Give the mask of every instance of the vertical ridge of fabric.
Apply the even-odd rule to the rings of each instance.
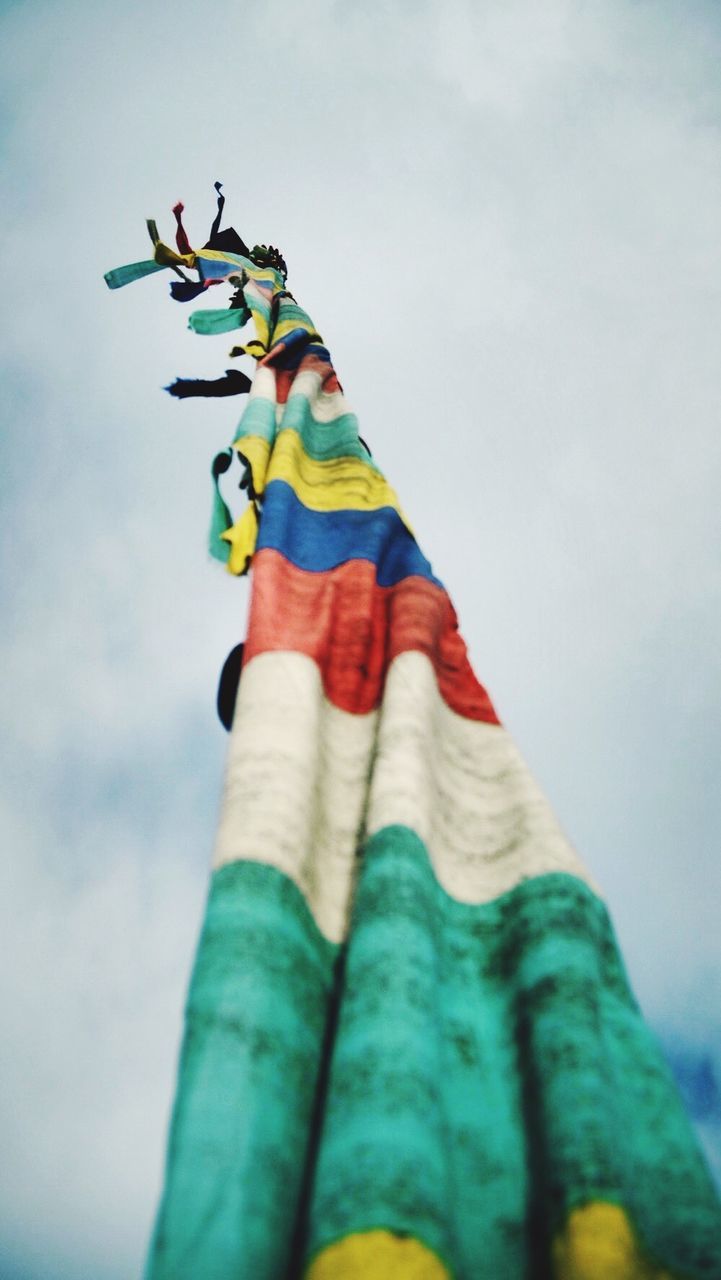
[[[493,902],[478,907],[454,902],[439,889],[426,850],[414,832],[398,827],[379,832],[366,845],[348,940],[345,973],[310,1214],[312,1255],[345,1236],[385,1227],[421,1240],[448,1263],[457,1280],[489,1280],[526,1274],[530,1258],[541,1267],[555,1237],[556,1274],[564,1280],[602,1280],[601,1261],[622,1258],[624,1280],[660,1280],[664,1274],[714,1280],[721,1274],[721,1215],[715,1191],[658,1048],[638,1015],[606,910],[587,885],[568,875],[550,875],[522,883]],[[595,1239],[599,1244],[596,1269],[584,1270]]]
[[[187,1004],[186,1025],[169,1145],[165,1186],[146,1275],[149,1280],[222,1280],[241,1274],[267,1280],[283,1275],[291,1262],[293,1217],[303,1181],[336,951],[319,933],[296,885],[272,867],[241,861],[214,873]]]

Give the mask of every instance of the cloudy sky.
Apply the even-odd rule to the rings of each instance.
[[[185,990],[203,906],[226,742],[214,713],[215,680],[227,651],[242,637],[248,592],[206,557],[210,459],[233,435],[235,402],[175,403],[159,389],[176,375],[218,376],[229,340],[193,337],[160,276],[110,295],[102,272],[150,254],[143,219],[152,215],[170,239],[172,203],[183,198],[191,241],[203,242],[214,211],[213,180],[225,182],[229,219],[247,240],[280,243],[290,266],[290,285],[325,337],[366,438],[400,494],[424,548],[455,599],[476,668],[609,900],[636,992],[671,1061],[721,1183],[720,870],[713,838],[720,828],[720,571],[721,11],[712,0],[364,0],[157,2],[2,0],[2,269],[7,317],[2,345],[2,726],[2,1022],[0,1269],[4,1280],[123,1280],[140,1272],[159,1187]]]

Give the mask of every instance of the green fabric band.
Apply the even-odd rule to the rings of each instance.
[[[104,276],[104,280],[110,289],[118,289],[137,280],[168,268],[152,260],[147,260],[139,262],[128,264],[109,271]]]

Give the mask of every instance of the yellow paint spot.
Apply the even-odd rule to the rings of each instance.
[[[385,1230],[375,1230],[367,1232],[352,1234],[327,1247],[314,1259],[306,1273],[306,1280],[451,1280],[450,1272],[430,1249],[415,1238],[397,1236]]]
[[[621,1207],[610,1203],[593,1202],[572,1211],[563,1230],[559,1233],[553,1243],[553,1273],[555,1280],[674,1280],[666,1269],[659,1269],[643,1256],[626,1213]]]

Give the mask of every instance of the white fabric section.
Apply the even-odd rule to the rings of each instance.
[[[330,424],[342,415],[348,413],[349,409],[343,393],[339,391],[321,392],[322,379],[318,372],[305,370],[296,375],[292,388],[292,397],[301,396],[309,402],[312,417],[318,424]],[[276,404],[276,383],[274,370],[266,366],[258,366],[249,393],[250,398],[261,398],[275,404],[276,420],[279,426],[286,409],[286,404]]]
[[[469,904],[489,901],[528,878],[561,870],[584,880],[598,893],[580,859],[561,830],[551,808],[507,731],[500,726],[468,720],[451,710],[439,694],[433,667],[426,656],[418,652],[405,652],[392,663],[386,678],[366,830],[370,835],[393,823],[411,827],[426,844],[438,881],[451,897]]]
[[[265,366],[257,366],[252,381],[251,387],[248,394],[250,398],[263,398],[275,402],[276,396],[276,387],[275,370]]]
[[[272,864],[293,879],[303,893],[323,935],[339,942],[346,934],[356,854],[362,830],[378,713],[355,715],[338,710],[324,696],[319,670],[312,658],[296,653],[264,653],[253,659],[243,671],[236,705],[214,861],[216,867],[241,858]]]
[[[308,400],[311,406],[312,415],[315,421],[320,424],[328,424],[336,420],[339,416],[350,412],[348,405],[342,392],[337,390],[330,392],[320,392],[321,380],[320,375],[313,371],[301,371],[294,379],[290,399],[300,396]]]
[[[509,736],[501,726],[467,720],[448,708],[438,692],[433,666],[424,654],[410,652],[399,655],[389,668],[381,711],[359,716],[338,710],[324,696],[318,667],[312,659],[296,653],[265,653],[254,658],[242,673],[232,733],[214,867],[245,858],[274,865],[293,879],[302,891],[322,933],[332,941],[341,941],[346,933],[359,840],[392,824],[408,825],[426,844],[438,881],[450,896],[467,903],[486,903],[530,877],[562,870],[586,881],[597,891]]]
[[[322,382],[320,373],[314,370],[301,370],[296,375],[292,384],[292,395],[302,395],[314,405],[319,396]]]

